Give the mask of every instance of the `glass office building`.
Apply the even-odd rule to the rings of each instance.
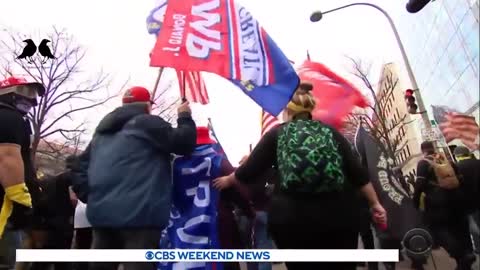
[[[478,106],[480,97],[479,80],[479,0],[437,0],[430,3],[421,11],[415,14],[408,14],[405,10],[392,12],[414,72],[426,106],[430,112],[431,105],[443,105],[464,113],[472,114],[478,111]]]

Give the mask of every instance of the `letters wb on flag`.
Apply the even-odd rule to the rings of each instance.
[[[176,70],[177,78],[179,83],[180,91],[183,92],[183,96],[188,100],[192,102],[199,103],[204,105],[209,103],[209,99],[206,86],[204,81],[199,71],[184,71]],[[146,20],[148,33],[153,34],[158,36],[162,28],[165,14],[168,4],[168,0],[156,0],[155,5]]]
[[[178,70],[203,71],[214,73],[228,79],[240,88],[253,100],[269,113],[276,116],[282,111],[291,98],[299,83],[299,78],[287,58],[265,31],[245,8],[237,4],[232,0],[169,0],[162,28],[152,53],[150,65],[171,67]]]

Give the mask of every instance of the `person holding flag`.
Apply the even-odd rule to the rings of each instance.
[[[174,128],[159,116],[151,115],[152,99],[149,91],[145,87],[135,86],[126,91],[122,100],[123,104],[102,119],[96,129],[91,141],[72,169],[73,190],[81,202],[87,204],[87,217],[93,229],[93,249],[156,249],[162,231],[168,224],[172,188],[171,179],[171,153],[187,155],[194,151],[196,140],[196,125],[192,118],[189,103],[185,102],[178,106],[177,128]],[[156,269],[156,265],[149,263],[138,263],[124,263],[124,270]],[[91,269],[117,269],[119,263],[111,262],[92,263]]]
[[[176,156],[173,161],[173,195],[170,225],[165,232],[171,249],[243,249],[242,241],[233,214],[233,203],[241,208],[251,220],[255,214],[242,183],[219,192],[212,187],[212,182],[216,177],[230,174],[234,169],[224,154],[217,148],[219,143],[211,138],[209,127],[198,127],[196,147],[193,153],[187,156]],[[203,263],[195,264],[196,269],[209,269],[240,270],[239,262],[226,262],[217,268],[213,268],[214,263]],[[187,269],[189,263],[179,262],[177,263],[166,263],[158,265],[160,270],[181,269]],[[208,217],[209,222],[204,226],[188,225],[190,221],[199,216]],[[190,233],[205,241],[190,241],[179,234],[188,229]]]
[[[356,249],[359,230],[359,210],[356,198],[358,190],[365,196],[373,213],[374,221],[379,224],[386,224],[386,212],[380,203],[366,171],[353,153],[349,143],[338,131],[318,121],[312,120],[312,112],[315,107],[315,100],[310,92],[313,87],[308,83],[301,83],[283,113],[284,124],[271,130],[263,136],[246,161],[233,173],[224,177],[220,177],[214,181],[214,186],[221,190],[234,185],[237,181],[244,182],[252,181],[272,166],[277,166],[279,174],[279,187],[272,200],[269,212],[269,229],[278,248],[283,249]],[[335,270],[356,269],[356,263],[304,263],[286,262],[288,270],[307,269],[322,269]],[[295,232],[293,238],[291,232]]]

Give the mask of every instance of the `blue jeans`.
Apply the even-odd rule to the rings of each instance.
[[[263,211],[256,211],[256,217],[254,227],[254,236],[255,246],[252,248],[259,249],[273,249],[273,242],[268,232],[267,226],[268,218],[267,212]],[[245,239],[250,243],[251,235],[250,231],[251,225],[247,217],[241,216],[239,222],[240,229]],[[247,263],[247,270],[272,270],[272,263],[268,262],[261,262],[259,263]],[[247,245],[250,247],[251,244]]]

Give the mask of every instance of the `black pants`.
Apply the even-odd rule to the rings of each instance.
[[[447,222],[436,223],[430,222],[429,226],[428,226],[435,242],[444,248],[451,257],[455,259],[460,269],[469,269],[469,268],[473,262],[470,262],[471,258],[469,260],[468,256],[472,256],[473,250],[472,242],[470,238],[469,225],[467,216],[459,216],[455,218],[452,217],[451,221]]]
[[[360,234],[364,248],[365,249],[375,249],[374,238],[373,232],[371,227],[370,226],[370,222],[367,227],[366,225],[360,232]],[[378,270],[378,262],[368,262],[368,269],[371,270]]]
[[[157,249],[159,246],[159,242],[161,234],[161,230],[151,229],[107,229],[93,228],[93,249]],[[157,270],[157,263],[123,263],[124,270]],[[92,263],[89,268],[91,270],[117,270],[119,263],[101,262],[96,263]]]
[[[379,238],[379,242],[381,249],[401,249],[401,242],[398,240],[386,238]],[[394,270],[396,267],[396,263],[394,262],[384,262],[383,264],[385,265],[385,269],[390,270]]]
[[[358,237],[359,232],[354,230],[350,231],[345,231],[341,230],[335,231],[328,231],[322,232],[319,227],[314,224],[270,224],[269,229],[278,249],[357,249]],[[287,270],[356,270],[356,263],[344,263],[324,262],[320,263],[314,262],[304,262],[300,263],[294,262],[286,262]]]
[[[70,249],[71,247],[73,236],[73,228],[71,229],[49,230],[47,237],[47,242],[43,248],[48,249]],[[50,265],[53,265],[55,270],[71,270],[71,263],[67,262],[34,262],[31,266],[30,270],[45,270],[50,269]]]
[[[75,249],[91,249],[92,247],[92,240],[93,238],[92,233],[92,229],[90,228],[80,228],[75,230]],[[73,269],[76,270],[88,270],[89,263],[87,262],[77,262],[73,264]]]

